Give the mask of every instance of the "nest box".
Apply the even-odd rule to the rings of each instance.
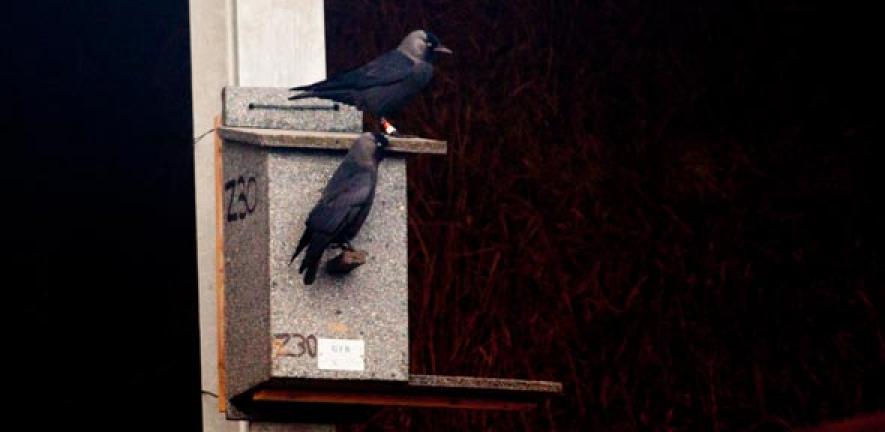
[[[226,409],[230,418],[245,418],[238,400],[277,400],[286,389],[312,389],[315,399],[317,392],[346,388],[352,392],[381,391],[389,402],[392,391],[408,402],[436,387],[471,389],[482,387],[480,381],[446,379],[442,381],[409,375],[409,356],[406,154],[446,154],[446,142],[419,138],[392,138],[380,165],[374,205],[358,236],[353,241],[354,247],[367,253],[365,264],[346,274],[327,274],[324,264],[338,252],[327,249],[314,284],[305,287],[298,269],[300,258],[290,265],[289,260],[304,229],[306,219],[327,182],[362,129],[362,114],[350,106],[317,99],[287,101],[288,90],[273,88],[225,88],[223,123],[217,130],[222,142],[220,154],[219,216],[223,232],[223,397],[234,403]],[[529,391],[550,391],[550,387],[526,384]],[[332,399],[341,401],[340,390]]]

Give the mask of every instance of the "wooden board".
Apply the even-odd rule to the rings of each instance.
[[[253,396],[253,401],[261,401],[303,403],[316,403],[329,404],[404,407],[427,408],[447,408],[485,410],[497,410],[514,411],[531,409],[537,406],[535,402],[499,400],[488,398],[433,395],[420,394],[416,395],[355,392],[336,392],[316,390],[292,390],[270,389],[257,391]]]
[[[261,389],[252,393],[252,401],[301,404],[316,404],[434,408],[444,408],[511,411],[533,409],[540,402],[562,392],[562,386],[559,382],[453,376],[413,375],[405,385],[378,385],[364,384],[359,387],[345,383],[304,383],[290,382],[284,387]]]
[[[347,132],[325,132],[251,128],[221,127],[217,130],[223,139],[261,146],[318,149],[347,150],[360,134]],[[389,145],[386,150],[395,153],[426,154],[447,154],[447,141],[415,137],[388,137]]]
[[[797,429],[798,432],[878,432],[885,431],[885,412],[877,412],[873,413],[863,414],[849,418],[825,423],[820,425]]]

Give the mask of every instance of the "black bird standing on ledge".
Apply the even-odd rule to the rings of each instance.
[[[380,118],[383,131],[388,134],[396,134],[398,130],[386,119],[390,115],[397,112],[428,84],[433,74],[433,63],[436,53],[452,54],[451,50],[442,45],[436,36],[423,30],[416,30],[407,35],[397,48],[373,60],[366,65],[337,74],[325,80],[309,85],[291,88],[290,90],[303,92],[290,97],[289,100],[314,97],[333,100],[355,106],[360,110],[367,111]]]
[[[352,145],[349,151],[328,182],[320,199],[308,216],[305,230],[289,263],[290,265],[304,248],[307,248],[298,273],[304,273],[304,285],[310,285],[314,282],[319,262],[325,249],[331,245],[338,245],[345,250],[354,250],[349,241],[356,236],[367,217],[372,205],[375,193],[378,166],[388,142],[384,135],[368,133],[362,134]]]

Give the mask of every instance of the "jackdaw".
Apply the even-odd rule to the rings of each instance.
[[[321,197],[308,216],[305,229],[289,264],[306,248],[306,252],[299,269],[299,273],[304,273],[304,285],[310,285],[314,282],[319,262],[325,250],[330,245],[353,251],[350,241],[357,235],[371,208],[375,193],[378,165],[383,155],[383,149],[388,143],[384,135],[367,133],[360,135],[336,170],[324,189]]]
[[[291,97],[288,100],[314,97],[328,99],[355,106],[360,110],[367,111],[380,118],[383,131],[388,134],[396,134],[396,130],[386,117],[397,112],[428,84],[432,77],[433,69],[432,63],[437,53],[452,54],[451,50],[441,44],[437,36],[423,30],[417,30],[408,34],[397,48],[375,59],[363,66],[336,74],[325,80],[309,85],[291,88],[290,91],[304,91]]]

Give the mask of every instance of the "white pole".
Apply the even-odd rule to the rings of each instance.
[[[237,48],[239,85],[246,87],[288,87],[316,82],[326,77],[324,14],[323,0],[244,0],[237,2],[236,19]]]
[[[207,432],[232,432],[259,431],[292,432],[296,431],[331,432],[335,430],[334,425],[309,425],[254,423],[229,421],[218,410],[218,393],[216,302],[215,174],[213,134],[202,135],[214,127],[214,120],[221,112],[221,90],[225,85],[280,87],[307,84],[325,78],[325,40],[323,0],[190,0],[190,20],[192,75],[193,121],[195,138],[202,136],[194,145],[198,260],[203,430]]]

